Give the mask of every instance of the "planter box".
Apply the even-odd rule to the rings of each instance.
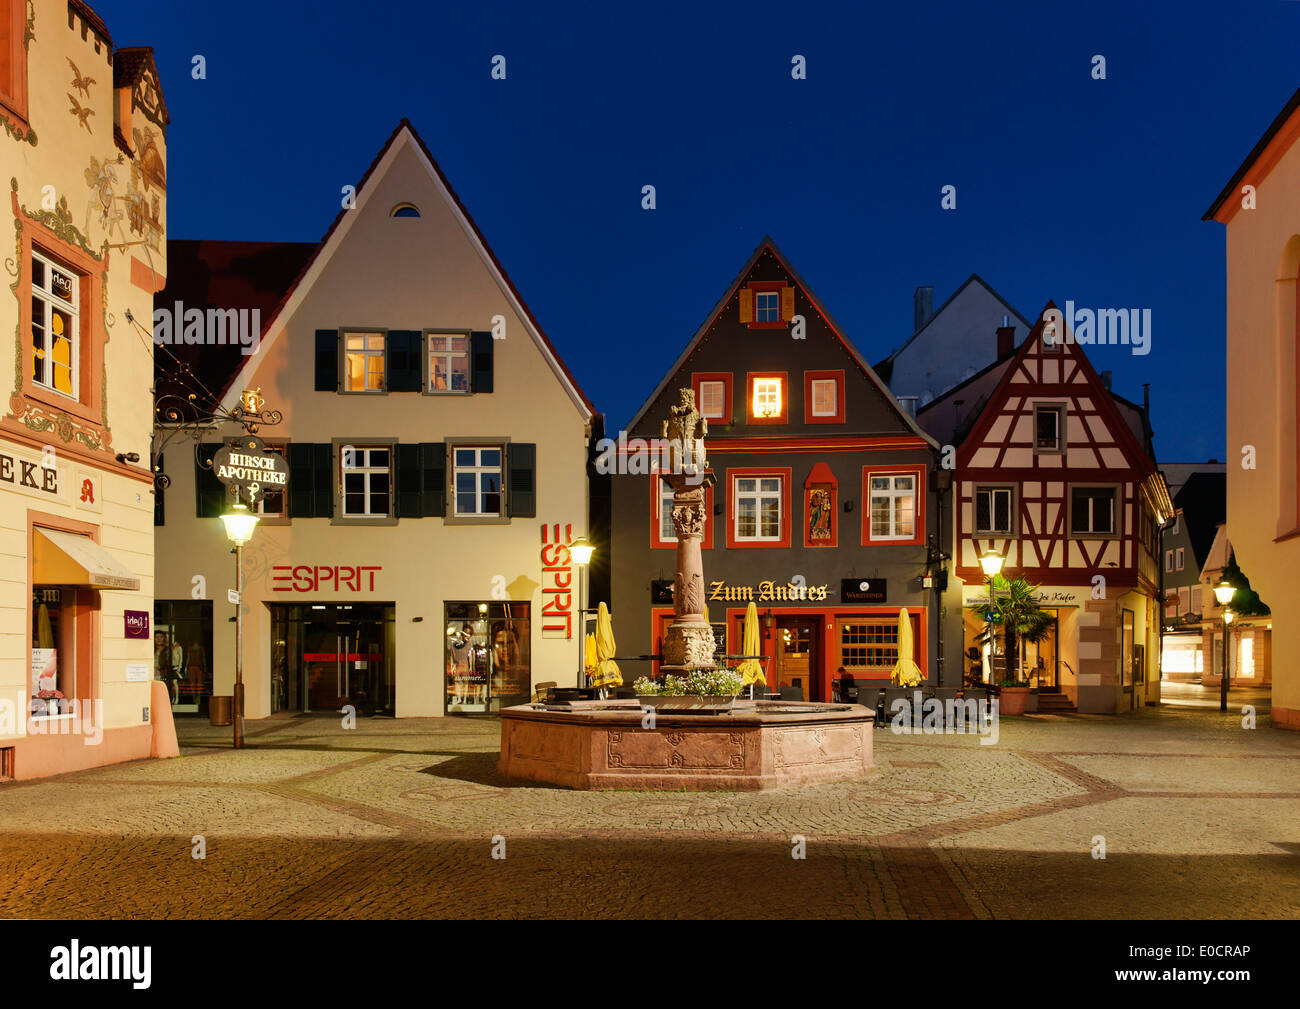
[[[1028,687],[1001,687],[999,699],[999,715],[1021,715],[1025,713],[1030,691]]]
[[[734,696],[705,696],[685,695],[681,696],[639,695],[638,700],[642,706],[651,706],[657,710],[674,711],[706,710],[711,711],[731,711],[736,700]]]

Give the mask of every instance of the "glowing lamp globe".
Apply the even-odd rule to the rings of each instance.
[[[992,578],[996,576],[1000,573],[1003,563],[1003,557],[994,550],[989,550],[980,556],[980,564],[987,578]]]
[[[238,501],[229,512],[223,513],[220,517],[223,523],[228,539],[237,546],[242,546],[250,540],[259,518],[256,514],[250,512],[246,505]]]
[[[592,556],[594,552],[595,547],[584,538],[579,538],[570,545],[570,550],[574,560],[579,566],[587,566],[590,562]]]
[[[1225,606],[1232,601],[1236,588],[1225,580],[1214,587],[1214,593],[1217,600],[1221,606]]]

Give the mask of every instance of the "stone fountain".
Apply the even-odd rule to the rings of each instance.
[[[498,769],[503,776],[582,789],[756,790],[794,784],[814,784],[862,778],[871,771],[874,713],[859,705],[739,700],[731,710],[655,711],[632,699],[519,705],[501,711],[501,748]],[[673,519],[677,540],[673,620],[664,631],[661,671],[680,675],[715,667],[715,641],[707,614],[701,545],[706,520],[705,491],[712,484],[703,443],[709,426],[696,408],[693,389],[681,389],[662,430],[670,445],[669,473],[658,474],[673,490]]]

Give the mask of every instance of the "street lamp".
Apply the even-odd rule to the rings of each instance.
[[[1223,620],[1224,627],[1223,642],[1223,668],[1221,672],[1220,695],[1220,712],[1226,712],[1229,680],[1229,657],[1230,653],[1229,642],[1230,626],[1234,615],[1231,610],[1227,608],[1235,594],[1236,588],[1224,578],[1219,584],[1214,587],[1214,594],[1220,606],[1224,607]]]
[[[242,549],[251,538],[259,519],[237,496],[233,508],[220,516],[228,538],[235,545],[236,563],[236,624],[233,746],[236,750],[244,747],[243,723],[244,707],[244,686],[242,676],[242,595],[243,589],[242,566]]]
[[[989,597],[989,607],[987,616],[991,616],[994,603],[994,580],[1001,571],[1004,561],[1003,556],[991,547],[979,557],[981,567],[986,577]],[[988,670],[990,684],[992,680],[992,649],[990,648]]]
[[[585,665],[585,640],[586,636],[585,623],[585,576],[595,549],[593,545],[584,537],[580,537],[570,544],[570,553],[579,570],[578,575],[579,604],[577,613],[578,621],[578,640],[579,660],[577,682],[580,688],[586,686]]]

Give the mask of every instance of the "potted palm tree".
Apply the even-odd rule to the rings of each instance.
[[[996,638],[1000,627],[1003,635],[1006,667],[1003,679],[998,683],[1000,700],[999,710],[1002,715],[1019,715],[1025,712],[1030,690],[1023,668],[1022,642],[1040,642],[1050,631],[1050,616],[1041,609],[1034,597],[1038,587],[1021,578],[1010,580],[999,574],[994,579],[994,591],[985,610],[985,627],[978,639],[980,644],[991,644]]]

